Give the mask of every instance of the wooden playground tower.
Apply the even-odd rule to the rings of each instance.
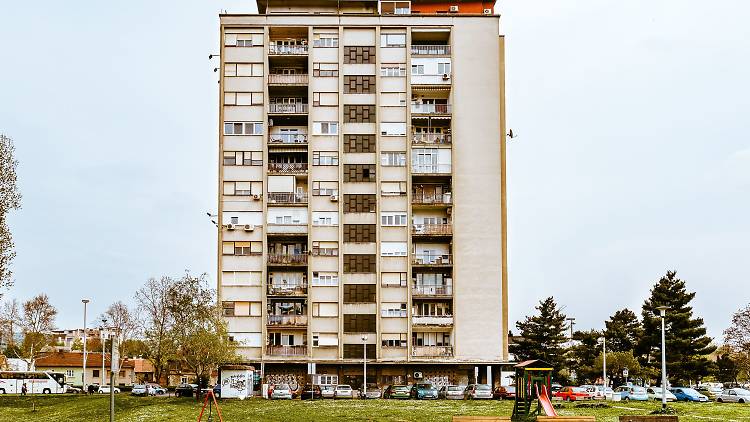
[[[515,370],[516,396],[511,421],[536,421],[537,416],[546,414],[551,417],[550,413],[555,413],[550,401],[549,397],[551,385],[551,376],[553,369],[551,365],[541,360],[527,360],[514,366]]]

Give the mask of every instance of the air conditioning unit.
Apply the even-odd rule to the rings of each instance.
[[[330,196],[330,201],[333,202],[337,202],[338,200],[338,195],[334,195],[336,194]]]
[[[261,195],[259,194],[255,194],[254,196],[253,194],[253,199],[255,200],[259,200],[261,199]]]
[[[446,74],[448,73],[444,74],[443,75],[443,80],[449,80],[450,78],[450,74]]]
[[[417,371],[413,373],[413,378],[416,379],[422,379],[423,377],[423,373],[418,371]]]
[[[459,6],[457,5],[453,5],[449,7],[449,12],[453,12],[454,13],[459,11]]]
[[[250,232],[254,231],[255,230],[255,226],[253,225],[247,224],[244,226],[244,230]]]
[[[231,224],[227,224],[227,230],[233,230],[235,229],[235,225],[230,223]]]
[[[491,15],[493,14],[493,10],[491,9],[483,9],[483,14],[487,15]]]

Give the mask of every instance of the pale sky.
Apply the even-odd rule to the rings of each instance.
[[[512,323],[531,313],[539,299],[554,295],[581,328],[602,328],[605,318],[625,306],[638,312],[652,285],[667,269],[675,269],[697,295],[694,303],[697,314],[705,318],[711,336],[720,336],[733,311],[750,301],[750,91],[750,3],[743,0],[690,1],[684,0],[505,0],[498,4],[507,41],[507,124],[519,135],[508,146],[510,313]],[[215,230],[205,213],[217,209],[217,76],[207,55],[218,51],[218,11],[254,12],[254,1],[139,1],[118,4],[96,1],[4,1],[0,15],[0,131],[15,139],[24,207],[10,219],[17,247],[14,287],[4,295],[24,300],[44,291],[60,311],[58,325],[67,329],[82,324],[81,297],[91,298],[90,315],[96,316],[117,299],[132,303],[134,290],[151,276],[206,272],[215,283],[216,259]]]

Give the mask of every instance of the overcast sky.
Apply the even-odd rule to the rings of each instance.
[[[734,310],[750,301],[750,43],[750,3],[743,0],[692,1],[682,0],[509,0],[498,3],[507,44],[508,125],[519,135],[508,147],[510,314],[512,323],[530,313],[538,300],[552,294],[578,322],[576,328],[601,328],[605,319],[617,309],[628,306],[638,312],[652,285],[666,271],[674,268],[696,294],[695,311],[706,320],[711,335],[720,336]],[[253,12],[254,1],[138,1],[118,5],[96,1],[4,1],[0,15],[0,131],[15,139],[24,207],[10,218],[17,247],[14,287],[5,295],[23,300],[44,291],[60,311],[58,325],[69,329],[82,323],[82,297],[91,298],[90,314],[97,315],[116,299],[132,303],[133,291],[152,275],[206,272],[215,283],[215,229],[204,213],[216,210],[217,76],[207,54],[218,52],[218,11]]]

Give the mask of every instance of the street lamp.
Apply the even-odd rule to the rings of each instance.
[[[603,348],[603,378],[604,390],[606,394],[607,383],[606,362],[606,338],[603,336],[598,339],[598,342],[602,344]]]
[[[662,411],[666,410],[666,386],[667,382],[666,365],[665,325],[665,321],[666,311],[670,308],[667,306],[660,306],[656,308],[659,312],[661,319],[661,326],[662,330],[661,334],[662,346],[661,356],[662,360]]]
[[[361,338],[363,342],[363,393],[363,397],[367,398],[366,397],[366,383],[367,369],[366,346],[368,338],[368,334],[362,334]]]
[[[87,343],[87,329],[86,325],[87,317],[87,304],[91,301],[88,299],[81,299],[84,306],[83,332],[83,365],[82,384],[82,388],[83,392],[87,392],[86,379],[87,350],[86,341]]]
[[[102,324],[100,328],[100,342],[102,349],[102,367],[100,387],[105,385],[105,370],[106,372],[105,366],[106,350],[104,336],[104,330],[106,323],[106,317],[101,319]]]
[[[572,342],[573,336],[573,329],[575,322],[576,318],[572,317],[569,317],[565,319],[568,321],[569,321],[570,333],[570,339]]]

